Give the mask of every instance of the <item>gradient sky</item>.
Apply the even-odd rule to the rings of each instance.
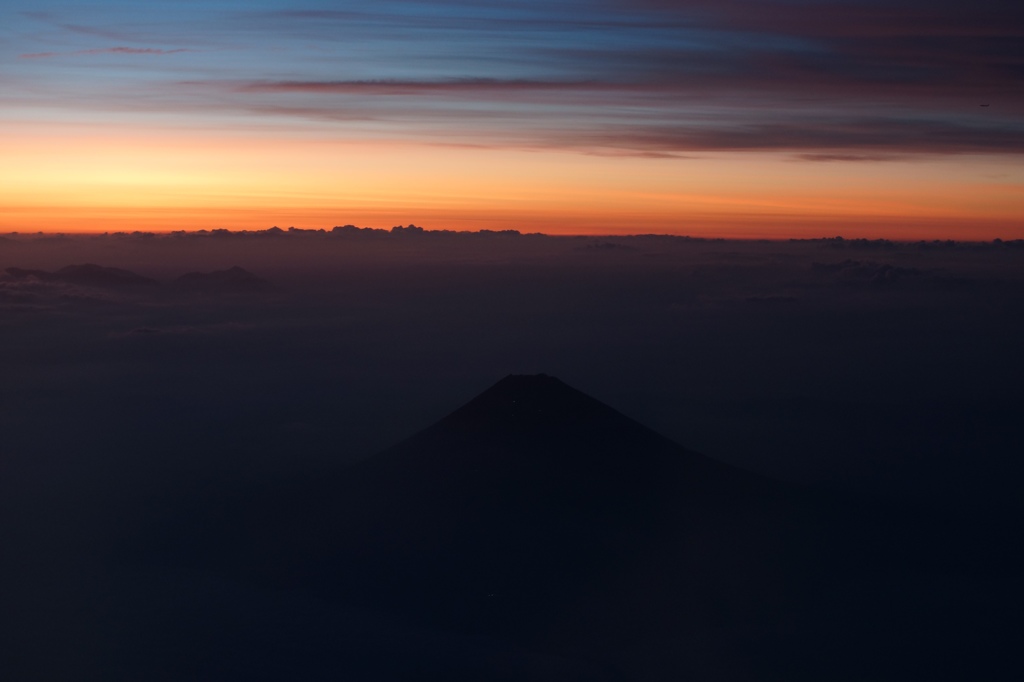
[[[1024,4],[1007,0],[789,0],[514,0],[510,2],[387,0],[373,2],[248,0],[52,1],[5,0],[0,11],[0,231],[260,229],[275,225],[317,228],[349,223],[382,227],[413,222],[431,229],[498,229],[582,233],[660,232],[748,237],[843,236],[980,239],[1024,237]]]

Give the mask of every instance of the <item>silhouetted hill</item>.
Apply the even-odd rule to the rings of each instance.
[[[53,281],[98,288],[109,289],[131,289],[142,287],[156,286],[157,282],[127,270],[90,264],[66,266],[54,272],[16,268],[7,268],[8,275],[15,279],[24,279],[33,277],[42,281]]]
[[[203,293],[260,293],[272,290],[270,283],[239,267],[235,266],[226,270],[215,271],[206,273],[196,272],[188,273],[177,278],[173,283],[176,288]]]
[[[574,661],[571,671],[547,679],[701,680],[906,679],[992,669],[1002,617],[1009,611],[1011,578],[998,570],[967,566],[948,543],[947,529],[892,509],[844,500],[831,500],[728,467],[682,448],[552,377],[510,375],[441,421],[386,452],[314,482],[283,484],[231,501],[211,500],[190,519],[172,521],[143,553],[149,561],[183,565],[278,591],[301,591],[365,613],[401,614],[429,631],[476,636],[536,654]],[[401,656],[411,657],[406,634],[394,633]],[[530,674],[498,675],[496,667],[486,679],[536,679]]]
[[[18,280],[31,278],[35,278],[41,280],[48,280],[53,278],[53,273],[41,270],[17,268],[15,267],[6,268],[6,273],[10,278]]]

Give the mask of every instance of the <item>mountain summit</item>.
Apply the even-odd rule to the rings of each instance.
[[[549,487],[555,496],[592,487],[594,505],[607,505],[631,495],[649,500],[669,477],[701,475],[721,478],[729,468],[682,448],[591,397],[548,375],[510,375],[443,419],[403,443],[354,467],[347,475],[392,477],[392,482],[408,479],[414,489],[449,490],[453,497],[473,496],[472,486],[489,480],[509,493],[509,503],[537,505],[542,501],[535,495],[519,498],[526,486],[533,492]]]
[[[662,437],[595,399],[548,375],[509,375],[413,439],[419,443],[440,438],[456,439],[486,450],[496,447],[524,446],[525,450],[516,454],[521,457],[529,457],[532,451],[538,449],[551,452],[556,459],[581,458],[579,464],[584,465],[589,455],[592,462],[601,452],[614,459],[629,459],[645,448],[656,450],[671,449],[678,455],[681,450]]]
[[[567,429],[577,427],[580,422],[597,417],[621,417],[607,406],[553,377],[543,374],[531,375],[509,375],[492,386],[444,419],[441,423],[453,428],[469,428],[480,429],[498,427],[503,421],[507,427],[525,430],[548,427]]]

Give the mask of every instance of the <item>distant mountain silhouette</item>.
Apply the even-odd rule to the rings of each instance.
[[[981,579],[1000,584],[997,571],[978,572],[949,551],[947,531],[893,509],[825,498],[730,467],[684,449],[553,377],[509,376],[439,422],[392,449],[318,481],[283,484],[230,501],[211,500],[191,518],[172,522],[143,552],[148,561],[187,565],[276,590],[298,590],[369,612],[402,613],[427,628],[482,636],[577,661],[589,673],[550,679],[697,680],[912,679],[983,669],[995,659],[980,653],[1000,631],[994,605],[1006,592],[987,593]],[[971,584],[975,601],[955,596],[963,584]]]
[[[133,289],[141,287],[148,287],[157,285],[156,281],[126,270],[89,264],[67,266],[54,272],[16,268],[7,268],[8,275],[15,279],[25,279],[33,277],[42,281],[53,281],[104,289]]]
[[[41,270],[27,269],[12,267],[10,267],[5,270],[9,277],[13,279],[26,279],[34,277],[34,278],[42,280],[48,280],[53,278],[53,273]]]
[[[272,285],[268,282],[239,267],[235,266],[229,269],[205,273],[197,272],[189,273],[177,278],[173,283],[176,288],[203,293],[260,293],[272,290]]]

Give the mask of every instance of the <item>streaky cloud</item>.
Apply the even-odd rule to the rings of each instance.
[[[631,128],[612,128],[578,133],[576,139],[578,144],[651,150],[663,152],[712,151],[871,150],[878,153],[868,156],[897,153],[930,154],[961,154],[965,153],[1016,154],[1024,152],[1024,129],[1020,126],[975,126],[946,121],[927,121],[892,118],[837,120],[821,118],[799,123],[784,122],[740,124],[728,122],[721,125],[693,126],[639,126]],[[840,158],[830,152],[811,160],[870,160],[859,154],[856,159]]]
[[[793,156],[795,160],[815,162],[881,162],[899,160],[906,157],[898,155],[876,154],[828,153],[806,153]]]
[[[563,91],[567,90],[590,91],[612,91],[637,88],[637,86],[589,81],[547,81],[520,79],[505,80],[493,78],[462,78],[456,79],[431,81],[369,80],[341,81],[264,81],[239,84],[238,90],[244,92],[320,93],[339,94],[400,95],[411,95],[466,92],[477,93],[512,91]]]
[[[67,53],[53,52],[31,53],[19,55],[20,59],[31,59],[50,58],[62,56],[93,55],[167,55],[191,52],[195,52],[195,50],[183,48],[173,49],[140,48],[119,46],[119,47],[89,49],[76,51]]]

